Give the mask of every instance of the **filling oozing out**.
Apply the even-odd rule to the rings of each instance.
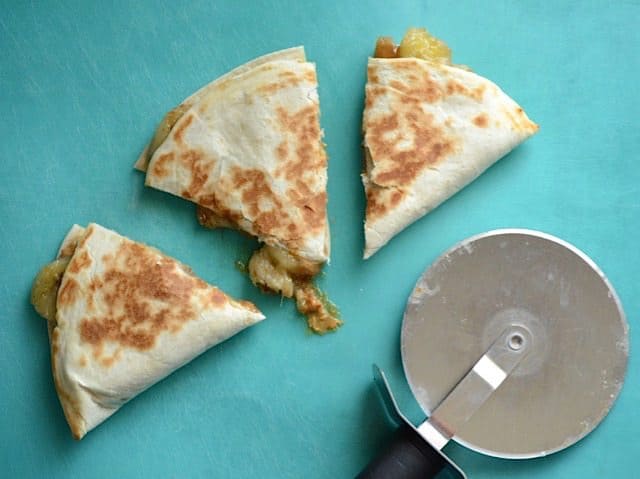
[[[376,43],[374,57],[381,58],[402,58],[411,57],[449,65],[451,64],[451,51],[447,45],[441,40],[433,36],[425,28],[409,28],[399,45],[396,45],[391,37],[379,37]]]
[[[335,305],[329,301],[325,294],[318,289],[313,282],[313,277],[319,273],[322,267],[322,263],[314,263],[295,256],[280,248],[265,245],[254,253],[249,262],[248,267],[249,276],[254,284],[264,290],[280,294],[286,297],[295,298],[298,311],[306,317],[309,328],[314,332],[322,334],[336,329],[343,323],[339,318],[339,312]],[[148,150],[148,160],[168,136],[172,128],[189,107],[180,105],[167,113],[157,128]],[[237,227],[231,221],[202,206],[197,206],[196,215],[199,222],[202,226],[209,228],[225,227],[230,228]]]
[[[339,318],[339,311],[315,285],[312,280],[321,270],[323,263],[316,263],[296,256],[281,248],[265,245],[253,253],[246,268],[253,283],[265,291],[276,293],[288,298],[294,298],[298,311],[306,317],[309,328],[314,332],[322,334],[336,329],[343,323]],[[223,227],[234,227],[228,220],[219,216],[214,212],[198,205],[197,212],[197,218],[201,225],[208,228]]]
[[[43,267],[36,276],[32,287],[30,300],[37,312],[46,319],[55,323],[56,319],[57,303],[57,296],[61,281],[70,260],[70,256],[57,259]]]
[[[337,309],[313,283],[313,277],[320,272],[322,264],[309,261],[295,256],[281,248],[265,245],[252,255],[248,265],[249,274],[253,283],[264,290],[275,292],[287,297],[294,297],[298,311],[307,317],[308,326],[316,333],[324,333],[337,329],[342,323]]]

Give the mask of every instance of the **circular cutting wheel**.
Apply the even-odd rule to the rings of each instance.
[[[421,277],[408,301],[402,328],[401,349],[405,372],[412,391],[425,413],[430,414],[468,372],[507,327],[518,326],[528,330],[532,338],[529,353],[473,416],[454,435],[456,441],[478,452],[505,458],[528,458],[546,455],[570,446],[590,432],[607,414],[622,387],[628,356],[627,324],[617,295],[599,268],[584,254],[569,244],[549,235],[527,230],[498,230],[469,238],[443,254]]]

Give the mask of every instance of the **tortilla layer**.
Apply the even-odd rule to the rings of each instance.
[[[209,285],[194,275],[189,268],[151,247],[130,240],[95,223],[83,230],[75,226],[62,244],[61,253],[73,253],[58,290],[56,323],[50,322],[50,338],[54,381],[65,414],[75,438],[79,439],[119,409],[124,403],[211,347],[265,318],[252,303],[232,299],[217,288]]]
[[[474,73],[458,68],[414,58],[370,58],[368,64],[368,77],[363,123],[365,158],[366,166],[362,178],[367,200],[365,228],[365,259],[372,255],[403,229],[432,210],[472,181],[490,166],[538,130],[538,126],[529,119],[521,107],[492,82]]]

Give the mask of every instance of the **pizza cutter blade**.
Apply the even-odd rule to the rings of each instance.
[[[493,231],[469,238],[454,246],[438,258],[418,281],[407,303],[401,333],[401,353],[406,376],[413,394],[429,418],[417,427],[407,421],[397,407],[383,373],[375,368],[374,376],[390,413],[401,426],[389,449],[360,473],[359,478],[401,477],[431,477],[444,469],[453,477],[466,477],[441,451],[450,439],[478,452],[501,458],[523,459],[548,455],[570,446],[591,432],[607,414],[622,388],[628,357],[628,326],[619,300],[613,288],[596,264],[575,247],[553,236],[531,230],[510,229]]]

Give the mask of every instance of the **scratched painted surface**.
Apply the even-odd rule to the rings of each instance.
[[[631,323],[631,359],[627,383],[612,413],[590,437],[569,450],[545,459],[517,462],[485,458],[453,444],[446,449],[475,478],[615,477],[632,474],[640,424],[640,364],[634,354],[634,333],[640,319],[636,275],[640,267],[636,238],[640,236],[640,136],[637,132],[640,4],[636,2],[468,2],[413,1],[336,5],[331,2],[169,2],[161,0],[94,5],[90,2],[2,2],[0,18],[0,241],[2,245],[0,299],[3,312],[0,328],[0,464],[6,477],[104,477],[245,477],[304,478],[353,477],[390,433],[371,385],[370,363],[376,361],[387,370],[401,403],[415,420],[420,416],[404,382],[398,352],[400,320],[406,299],[421,271],[447,247],[466,236],[497,227],[526,227],[544,230],[576,244],[596,260],[617,288]],[[209,232],[197,227],[191,204],[142,187],[143,178],[130,167],[164,111],[209,80],[256,55],[301,43],[318,66],[323,125],[330,159],[329,208],[332,227],[332,262],[321,282],[343,313],[345,325],[339,333],[320,338],[308,334],[291,304],[259,294],[233,266],[236,259],[246,259],[256,243],[234,232]],[[32,276],[52,256],[70,224],[95,221],[158,247],[194,267],[197,273],[234,295],[256,301],[269,319],[208,353],[136,399],[78,444],[70,438],[50,377],[45,325],[27,304]],[[366,58],[378,33],[400,36],[408,24],[426,24],[452,46],[455,60],[494,80],[516,99],[542,127],[538,135],[494,167],[470,187],[396,238],[368,262],[361,261],[363,198],[360,182],[360,126]]]

